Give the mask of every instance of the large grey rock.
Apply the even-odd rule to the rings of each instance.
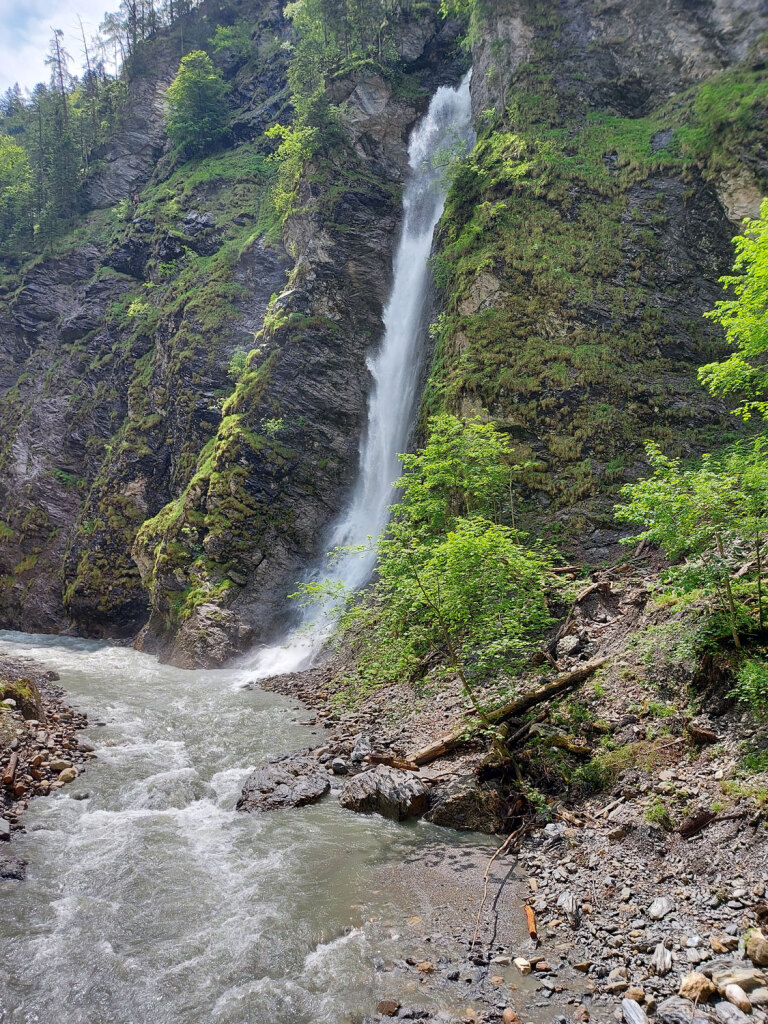
[[[678,996],[672,996],[658,1006],[657,1019],[661,1024],[712,1024],[714,1018],[699,1006],[696,1006],[691,1002]]]
[[[0,818],[0,841],[9,841],[11,837],[11,827],[9,822],[4,818]]]
[[[313,758],[302,751],[269,761],[258,767],[246,781],[236,807],[242,811],[265,811],[290,807],[298,807],[318,801],[329,791],[330,783],[328,772]]]
[[[473,773],[454,777],[446,784],[437,788],[430,796],[430,808],[425,816],[426,820],[441,826],[462,830],[466,829],[491,834],[502,832],[506,814],[505,802],[496,788],[488,784],[481,784]]]
[[[714,1008],[714,1012],[717,1019],[722,1024],[748,1024],[751,1018],[744,1012],[731,1002],[724,1001],[717,1004]]]
[[[625,1024],[648,1024],[648,1018],[642,1007],[634,999],[624,998],[621,1004],[622,1016]]]
[[[358,775],[346,782],[341,791],[339,799],[342,807],[362,813],[378,813],[390,819],[399,820],[424,814],[428,807],[428,790],[424,783],[412,774],[384,766],[378,766],[370,771]]]

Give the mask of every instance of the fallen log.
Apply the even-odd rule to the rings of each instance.
[[[610,660],[604,657],[587,662],[575,669],[562,675],[539,689],[526,694],[503,706],[487,713],[487,719],[493,723],[522,714],[534,707],[557,696],[582,683]],[[420,766],[426,764],[451,751],[468,740],[468,727],[466,724],[446,734],[429,744],[406,755],[406,760]]]
[[[529,905],[525,905],[525,911],[527,926],[530,938],[538,945],[538,939],[536,918],[534,908]]]
[[[418,764],[408,760],[390,755],[372,753],[363,759],[368,763],[378,765],[383,765],[400,770],[418,772],[419,768]]]
[[[19,757],[18,752],[14,751],[10,757],[9,763],[3,776],[2,781],[4,786],[8,787],[12,786]]]

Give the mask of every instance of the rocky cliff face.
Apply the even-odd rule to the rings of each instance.
[[[480,6],[475,27],[473,101],[481,135],[475,155],[459,175],[442,225],[438,271],[445,306],[426,408],[442,405],[465,412],[484,409],[508,430],[527,469],[520,477],[533,528],[544,514],[571,537],[580,554],[597,561],[610,556],[618,536],[609,512],[617,484],[642,470],[642,439],[654,437],[677,451],[701,449],[735,426],[696,384],[695,367],[718,354],[719,335],[701,317],[721,295],[717,281],[733,261],[730,240],[745,213],[756,214],[760,196],[768,187],[765,54],[755,41],[768,22],[768,9],[756,0],[735,4],[650,3],[642,6],[581,0],[555,5],[513,1]]]
[[[222,55],[237,107],[232,120],[236,147],[194,165],[179,165],[167,151],[162,125],[162,97],[176,67],[175,40],[159,38],[132,81],[130,109],[121,130],[87,187],[93,212],[82,229],[83,245],[64,240],[61,251],[27,270],[3,309],[5,446],[2,624],[19,628],[76,630],[91,635],[133,636],[149,622],[139,642],[183,664],[218,663],[256,637],[274,634],[288,594],[305,564],[320,552],[326,528],[345,500],[354,472],[368,391],[366,357],[380,338],[410,130],[434,87],[462,72],[453,57],[458,27],[442,24],[433,10],[403,25],[398,44],[407,66],[399,91],[374,72],[336,78],[330,88],[346,127],[346,141],[330,164],[312,167],[282,239],[264,240],[268,223],[264,199],[273,177],[262,133],[278,119],[287,99],[284,41],[290,32],[277,3],[238,2],[225,12],[203,4],[185,38],[187,48],[207,39],[220,19],[249,18],[254,56]],[[248,365],[235,387],[228,367],[233,354],[250,352]]]
[[[273,174],[262,132],[285,113],[288,25],[272,0],[234,0],[226,6],[203,3],[185,29],[186,47],[206,43],[220,19],[248,18],[253,42],[251,55],[219,54],[234,99],[232,147],[204,161],[179,165],[168,151],[162,128],[162,95],[176,68],[179,39],[161,37],[132,80],[130,113],[86,186],[92,211],[76,232],[0,292],[1,445],[0,452],[0,624],[10,627],[128,636],[184,665],[216,663],[284,626],[286,596],[303,568],[323,551],[329,524],[342,507],[352,484],[369,383],[365,360],[381,335],[410,129],[436,86],[461,75],[454,24],[442,24],[429,7],[402,28],[403,78],[394,85],[364,67],[327,82],[328,99],[340,109],[345,141],[303,177],[297,209],[277,239],[264,202]],[[473,39],[473,100],[480,144],[454,184],[439,235],[436,267],[442,313],[424,409],[486,410],[516,441],[530,526],[554,523],[587,558],[604,559],[618,538],[608,511],[617,486],[642,468],[641,439],[654,436],[679,450],[701,450],[734,424],[696,385],[695,368],[717,352],[717,338],[700,316],[719,296],[718,278],[731,264],[730,236],[768,188],[767,76],[759,35],[768,25],[768,9],[758,0],[605,4],[602,0],[503,0],[479,5]],[[250,352],[234,381],[229,360]]]

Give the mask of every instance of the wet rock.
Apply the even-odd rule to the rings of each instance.
[[[760,932],[754,932],[749,935],[746,945],[746,952],[747,956],[755,966],[761,967],[768,966],[768,938]]]
[[[349,773],[349,768],[346,762],[341,758],[332,758],[330,765],[332,773],[337,776],[346,775]]]
[[[705,976],[697,972],[693,972],[682,979],[679,991],[680,996],[697,1003],[707,1002],[718,991],[713,982]]]
[[[256,769],[246,781],[237,804],[237,810],[252,812],[303,806],[318,801],[330,790],[330,780],[327,771],[303,751],[270,760]]]
[[[0,818],[0,841],[9,841],[11,837],[11,827],[9,822],[4,818]]]
[[[377,1011],[380,1015],[392,1017],[396,1016],[400,1008],[400,1004],[393,1000],[381,1000],[377,1006]]]
[[[711,1024],[713,1017],[701,1008],[678,996],[673,996],[660,1003],[657,1010],[657,1019],[663,1024]]]
[[[428,809],[428,790],[424,783],[409,773],[380,765],[347,781],[342,788],[339,799],[341,806],[362,813],[378,813],[385,817],[398,820],[422,815]]]
[[[77,770],[73,767],[68,767],[61,771],[58,777],[58,781],[65,784],[72,782],[77,776]]]
[[[7,852],[3,851],[0,855],[0,880],[9,881],[20,881],[24,879],[26,872],[26,861]]]
[[[491,784],[481,784],[475,774],[466,774],[454,777],[433,792],[430,799],[431,806],[425,816],[426,820],[435,824],[460,830],[464,829],[492,834],[502,831],[506,814],[506,804],[498,790]]]

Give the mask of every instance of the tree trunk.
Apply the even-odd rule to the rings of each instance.
[[[609,658],[601,658],[588,662],[569,672],[565,673],[539,689],[519,697],[510,703],[487,713],[487,721],[494,722],[517,716],[546,701],[580,684],[606,663]],[[406,755],[406,760],[419,765],[424,765],[449,752],[467,741],[468,726],[465,724],[449,733],[445,734],[426,746]]]

